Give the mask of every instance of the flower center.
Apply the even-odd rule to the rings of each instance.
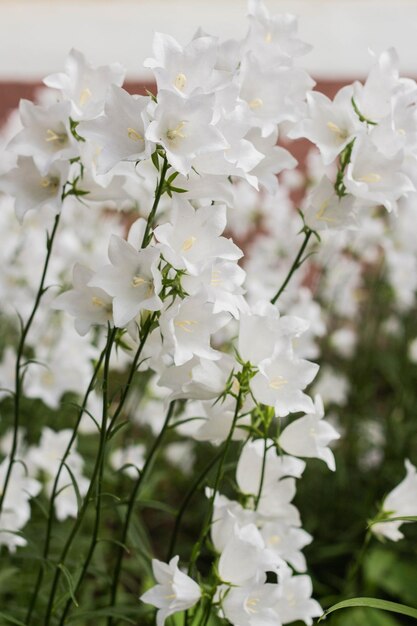
[[[270,381],[269,386],[270,388],[278,390],[287,384],[288,384],[288,380],[281,376],[276,377]]]
[[[51,129],[47,129],[45,137],[45,142],[50,143],[55,142],[63,146],[66,142],[67,144],[68,137],[66,133],[58,133],[55,131]]]
[[[179,138],[183,139],[187,136],[181,131],[184,127],[186,122],[184,121],[180,121],[177,126],[173,129],[168,129],[166,133],[166,135],[169,141],[174,141]]]
[[[59,179],[55,177],[51,176],[47,176],[40,179],[39,184],[43,189],[50,189],[51,191],[55,191],[59,186]]]
[[[189,251],[194,245],[197,240],[197,238],[193,236],[191,236],[183,242],[181,249],[185,252]]]
[[[372,184],[373,183],[377,183],[381,181],[382,177],[377,173],[375,173],[371,172],[357,179],[359,180],[359,181]]]
[[[142,135],[137,131],[133,128],[129,127],[127,129],[127,134],[129,139],[136,142],[144,141],[144,139]]]
[[[221,284],[222,283],[221,276],[221,272],[217,270],[213,270],[211,275],[211,279],[210,284],[213,286],[217,286]]]
[[[79,98],[79,105],[82,107],[91,99],[92,95],[92,93],[89,88],[84,88],[81,92]]]
[[[253,614],[257,613],[258,611],[257,607],[259,603],[259,598],[257,598],[249,597],[245,602],[245,608],[248,613]]]
[[[332,132],[339,138],[343,140],[347,138],[347,131],[342,129],[333,122],[328,120],[327,125],[328,129]]]
[[[185,88],[187,81],[185,74],[179,72],[174,81],[174,86],[181,91]]]
[[[248,102],[250,109],[254,110],[259,108],[263,106],[263,100],[260,98],[255,98]]]
[[[195,320],[177,320],[179,321],[175,321],[175,326],[181,328],[184,332],[189,333],[193,333],[194,331],[195,330],[191,327],[198,325],[198,322]]]

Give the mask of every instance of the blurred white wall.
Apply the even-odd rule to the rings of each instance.
[[[34,81],[53,71],[61,69],[68,51],[72,46],[82,50],[93,63],[100,64],[116,61],[123,63],[128,68],[128,78],[136,80],[146,79],[147,73],[142,67],[143,60],[151,53],[152,34],[155,30],[170,33],[184,44],[200,24],[208,32],[224,38],[241,36],[245,31],[246,0],[0,0],[0,80]],[[265,0],[270,10],[292,12],[300,17],[300,37],[314,46],[314,50],[303,60],[303,64],[315,77],[333,79],[360,77],[365,75],[370,64],[368,47],[378,53],[391,46],[396,47],[400,56],[402,73],[417,77],[417,0]]]

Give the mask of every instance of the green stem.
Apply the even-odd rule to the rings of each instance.
[[[172,558],[180,527],[182,519],[190,501],[196,492],[203,480],[221,457],[223,451],[221,448],[216,455],[209,462],[201,473],[192,484],[187,493],[176,516],[176,520],[166,560],[167,562]]]
[[[193,549],[188,570],[188,575],[192,575],[196,563],[207,535],[210,529],[215,500],[223,475],[223,470],[238,418],[242,403],[242,392],[240,388],[236,401],[236,405],[232,424],[226,440],[217,471],[209,506],[204,524],[198,540]]]
[[[266,462],[267,450],[268,452],[267,443],[267,435],[265,432],[264,439],[264,450],[262,462],[261,474],[259,486],[257,495],[255,501],[255,510],[257,510],[262,493],[263,486],[265,475]]]
[[[85,559],[82,570],[74,590],[74,597],[77,594],[87,572],[97,544],[101,518],[102,486],[105,456],[106,448],[105,444],[107,440],[108,396],[110,358],[111,350],[108,350],[105,355],[104,369],[103,374],[102,403],[102,416],[100,445],[102,445],[102,452],[101,456],[97,482],[96,511],[92,537],[88,553]],[[63,626],[67,615],[72,604],[72,600],[70,597],[67,602],[59,624]]]
[[[304,260],[302,259],[304,252],[311,237],[314,231],[306,226],[304,230],[305,235],[304,240],[294,261],[284,281],[279,289],[270,302],[273,304],[275,304],[288,284],[292,276],[295,272],[302,264]]]
[[[112,585],[110,606],[115,606],[117,599],[117,593],[120,575],[123,561],[123,557],[125,552],[124,547],[126,543],[131,519],[133,512],[141,486],[144,480],[151,468],[156,454],[161,444],[174,410],[175,406],[175,401],[170,403],[161,431],[155,440],[146,461],[133,489],[129,499],[127,511],[120,541],[120,547],[117,556]],[[109,617],[108,622],[108,626],[112,626],[113,622],[113,617]]]
[[[155,197],[154,202],[152,208],[148,217],[146,226],[141,245],[141,248],[145,248],[149,243],[152,236],[150,232],[153,225],[154,218],[159,204],[159,202],[164,190],[165,178],[168,168],[168,162],[166,156],[164,156],[163,165],[161,171],[160,177],[155,191]]]
[[[12,447],[9,462],[0,496],[0,517],[2,512],[4,502],[11,475],[12,470],[15,460],[18,441],[18,433],[20,422],[20,402],[22,390],[21,363],[24,351],[26,339],[40,304],[42,298],[46,290],[44,286],[47,272],[54,242],[60,219],[60,212],[55,216],[55,221],[50,235],[47,233],[47,251],[40,282],[36,297],[35,302],[26,324],[22,327],[20,340],[18,345],[15,369],[14,417]]]
[[[75,523],[68,537],[60,556],[58,563],[63,565],[77,533],[81,525],[90,502],[93,490],[95,488],[96,480],[99,474],[103,460],[106,441],[106,425],[102,423],[100,434],[100,438],[99,447],[89,486],[81,508],[78,513]],[[44,626],[48,626],[52,615],[53,605],[59,582],[61,573],[61,569],[57,566],[52,584],[45,619]],[[109,360],[117,329],[114,328],[110,331],[109,329],[105,357],[105,367],[108,367]]]
[[[78,432],[78,429],[85,411],[89,396],[93,389],[99,372],[107,350],[107,344],[101,353],[96,365],[90,382],[83,399],[73,431],[72,435],[61,461],[53,484],[49,507],[47,528],[44,548],[43,553],[43,558],[44,562],[40,566],[35,588],[26,618],[26,624],[29,626],[34,609],[36,605],[38,594],[43,580],[44,572],[44,564],[48,558],[50,545],[52,534],[52,530],[54,515],[54,505],[60,476],[65,463],[70,453],[73,444]]]

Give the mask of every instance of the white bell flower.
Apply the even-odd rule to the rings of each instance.
[[[113,298],[113,312],[114,324],[118,327],[124,327],[131,321],[143,310],[156,311],[161,309],[162,302],[159,296],[162,286],[162,280],[158,265],[160,261],[160,253],[156,248],[150,247],[138,250],[128,242],[113,234],[110,240],[108,254],[111,264],[105,266],[96,272],[90,280],[88,286],[102,289]]]
[[[186,99],[175,93],[162,89],[158,94],[158,103],[155,108],[154,119],[149,125],[146,131],[146,138],[152,142],[160,144],[164,147],[168,159],[173,168],[182,174],[187,175],[193,166],[194,160],[198,155],[225,149],[229,146],[222,134],[212,123],[214,111],[214,94],[208,95],[196,95]]]
[[[71,132],[69,123],[70,111],[70,106],[68,102],[59,103],[48,106],[36,105],[26,100],[21,100],[19,110],[23,128],[11,141],[8,145],[9,149],[22,156],[32,156],[42,174],[46,174],[54,161],[59,159],[67,160],[77,157],[79,153],[77,143]]]
[[[21,223],[25,215],[29,210],[39,209],[45,206],[49,206],[57,213],[59,213],[62,205],[61,197],[64,185],[68,177],[69,167],[68,163],[61,161],[55,161],[48,172],[43,175],[36,166],[32,157],[19,156],[17,160],[17,167],[12,169],[2,177],[0,184],[3,189],[15,198],[15,211],[18,219]]]
[[[306,413],[314,412],[314,406],[310,397],[303,392],[315,377],[319,369],[318,365],[303,359],[299,359],[288,354],[282,353],[260,363],[258,372],[251,381],[250,386],[255,399],[259,402],[275,408],[276,413],[279,417],[284,417],[292,412],[302,411]]]
[[[279,444],[285,452],[291,455],[310,458],[321,458],[333,472],[336,468],[334,454],[328,446],[330,442],[340,438],[339,434],[332,425],[323,420],[324,414],[324,409],[321,397],[318,394],[315,399],[314,411],[302,417],[295,420],[285,427],[279,438]]]
[[[145,603],[151,604],[157,608],[157,626],[163,626],[167,618],[177,612],[186,610],[192,607],[200,600],[201,592],[199,585],[191,578],[185,574],[178,568],[179,556],[174,556],[168,564],[155,559],[152,560],[152,567],[154,576],[158,584],[144,593],[140,598]]]
[[[74,324],[77,331],[80,335],[85,335],[93,325],[106,325],[113,320],[112,311],[112,299],[103,289],[87,286],[94,275],[92,270],[79,264],[75,264],[73,271],[73,284],[74,288],[59,295],[52,304],[53,308],[65,311],[76,318]]]
[[[83,54],[77,50],[72,49],[67,58],[65,71],[47,76],[43,81],[48,87],[60,90],[67,100],[71,101],[72,110],[71,117],[76,120],[87,119],[93,119],[102,113],[109,86],[113,84],[121,87],[125,74],[125,70],[120,64],[116,63],[104,66],[94,67],[87,62]]]
[[[96,161],[98,174],[102,174],[107,172],[122,160],[136,161],[149,158],[152,146],[145,137],[145,132],[149,116],[147,111],[150,101],[149,96],[130,95],[127,91],[113,84],[109,89],[109,93],[104,108],[104,115],[90,121],[81,122],[76,131],[85,138],[93,140],[97,144],[99,151]]]
[[[279,599],[274,608],[277,612],[280,620],[282,624],[292,623],[299,620],[304,621],[307,626],[312,626],[313,622],[313,618],[323,615],[323,610],[317,601],[311,598],[313,589],[311,579],[308,575],[302,575],[292,576],[288,571],[283,577],[278,586],[279,590]]]
[[[281,623],[275,607],[279,598],[279,592],[278,585],[269,583],[253,585],[252,584],[241,587],[233,587],[227,590],[221,602],[222,611],[226,619],[235,626],[280,626]]]
[[[417,515],[417,468],[407,459],[405,461],[406,477],[385,497],[382,508],[383,512],[390,517],[404,517]],[[403,533],[398,529],[404,522],[400,520],[396,521],[392,521],[382,522],[371,525],[370,530],[380,538],[384,537],[393,541],[398,541],[404,537]]]
[[[175,269],[186,269],[191,275],[198,275],[207,262],[216,259],[235,261],[242,257],[243,253],[231,240],[221,236],[226,226],[226,205],[207,206],[195,210],[188,201],[180,200],[175,204],[171,223],[166,223],[156,228],[154,234],[164,257]]]
[[[214,503],[210,533],[215,549],[220,553],[223,551],[227,543],[234,535],[235,526],[243,527],[249,524],[256,524],[256,512],[248,509],[244,509],[238,502],[230,500],[226,497],[216,492]],[[208,498],[212,496],[212,490],[206,488],[206,495]]]
[[[200,294],[192,297],[187,297],[180,301],[176,301],[161,313],[160,328],[163,338],[164,349],[173,359],[176,366],[184,364],[195,356],[205,359],[220,360],[221,354],[210,346],[211,335],[224,326],[230,319],[229,315],[223,313],[213,314],[213,306],[207,302],[205,296]]]
[[[275,552],[298,572],[305,572],[307,568],[306,560],[301,551],[306,545],[310,544],[313,539],[311,535],[301,528],[294,527],[280,520],[268,521],[261,526],[260,531],[267,547],[271,550]]]
[[[353,228],[356,226],[355,211],[355,198],[349,195],[339,198],[335,190],[334,185],[327,176],[323,176],[317,186],[315,186],[306,201],[306,205],[303,209],[304,218],[308,226],[312,229],[316,231]]]

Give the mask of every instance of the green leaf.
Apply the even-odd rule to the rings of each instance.
[[[159,157],[157,151],[156,151],[151,155],[151,159],[154,166],[157,170],[159,173]]]
[[[409,606],[389,601],[372,598],[357,598],[349,599],[338,603],[326,610],[324,614],[320,617],[319,621],[321,621],[334,611],[345,608],[358,607],[365,607],[388,611],[408,616],[417,620],[417,608],[409,607]]]
[[[110,441],[119,431],[132,423],[128,420],[126,420],[116,425],[107,435],[107,440]]]
[[[71,469],[68,464],[64,461],[63,465],[67,470],[70,476],[74,489],[76,497],[77,502],[77,506],[78,512],[80,511],[82,506],[83,502],[79,488],[75,477]]]
[[[0,613],[0,617],[7,621],[6,622],[20,626],[25,626],[25,623],[15,618],[4,613]]]
[[[365,559],[363,568],[366,581],[376,588],[380,589],[389,594],[393,599],[397,599],[403,602],[414,604],[416,595],[417,564],[414,559],[400,559],[398,555],[394,549],[389,549],[378,546],[369,552]]]
[[[78,607],[79,606],[74,594],[74,586],[73,581],[71,575],[69,571],[64,564],[60,563],[57,567],[63,572],[64,576],[67,580],[69,593],[72,600],[76,607]]]
[[[132,615],[143,613],[143,607],[106,607],[106,608],[88,611],[77,612],[67,618],[66,622],[74,622],[83,620],[88,618],[111,617],[115,617],[122,621],[132,624],[137,624],[137,620],[130,619],[125,613],[128,613]],[[84,620],[83,624],[85,624]]]
[[[395,521],[406,521],[413,522],[417,521],[417,516],[399,516],[397,517],[388,517],[384,519],[376,519],[369,522],[368,527],[368,528],[376,524]]]

